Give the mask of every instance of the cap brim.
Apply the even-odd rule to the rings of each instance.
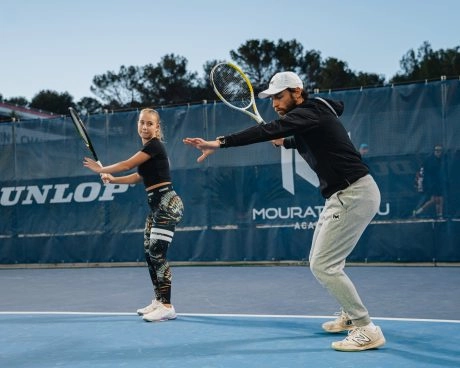
[[[282,87],[284,88],[270,88],[259,93],[258,96],[260,98],[264,98],[272,96],[281,92],[286,89],[288,88],[286,87]]]

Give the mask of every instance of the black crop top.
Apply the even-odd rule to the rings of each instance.
[[[167,155],[164,145],[160,140],[154,138],[146,143],[141,151],[147,153],[151,158],[138,166],[138,173],[143,179],[144,184],[147,189],[150,186],[164,182],[170,182],[171,180],[168,156]]]

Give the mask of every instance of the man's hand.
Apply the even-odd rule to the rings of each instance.
[[[221,146],[220,145],[219,141],[215,140],[216,141],[207,141],[201,138],[185,138],[182,143],[190,145],[198,149],[202,152],[202,155],[198,157],[197,162],[201,162],[205,160],[208,156],[214,153],[216,149],[217,149]]]
[[[279,139],[275,139],[271,141],[274,146],[278,147],[283,146],[284,140],[284,138],[277,138]]]

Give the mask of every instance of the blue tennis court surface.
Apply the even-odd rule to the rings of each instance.
[[[381,349],[354,353],[336,352],[330,348],[331,342],[345,338],[346,334],[326,334],[321,328],[321,324],[332,317],[338,306],[328,293],[318,284],[307,267],[173,267],[173,302],[179,315],[178,320],[158,323],[147,323],[135,314],[136,309],[147,305],[153,296],[146,267],[73,268],[65,269],[0,269],[0,368],[49,368],[53,367],[84,368],[120,367],[139,368],[148,367],[183,368],[272,368],[322,367],[391,368],[460,367],[460,267],[347,267],[348,271],[361,293],[375,323],[381,326],[388,343]]]
[[[203,315],[193,314],[179,315],[177,320],[157,323],[147,323],[135,314],[50,313],[24,314],[1,312],[0,357],[2,367],[71,367],[75,368],[106,367],[252,367],[316,367],[373,367],[460,367],[460,321],[395,320],[387,319],[374,321],[382,327],[388,343],[381,349],[356,353],[336,352],[330,348],[331,341],[343,338],[346,334],[328,334],[321,331],[321,324],[327,318],[299,316]]]

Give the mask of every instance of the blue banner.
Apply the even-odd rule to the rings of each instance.
[[[210,139],[246,128],[255,123],[250,118],[217,102],[160,109],[175,188],[184,201],[185,211],[169,253],[171,261],[302,261],[307,259],[312,235],[324,202],[319,193],[317,176],[295,151],[276,148],[269,143],[221,150],[201,164],[196,162],[199,152],[181,142],[184,137],[202,137]],[[460,202],[460,80],[334,92],[317,95],[344,101],[345,111],[342,120],[356,148],[365,143],[368,151],[364,158],[381,190],[382,200],[379,212],[349,259],[358,262],[460,262],[459,234]],[[107,262],[134,262],[143,260],[142,231],[148,209],[145,192],[141,185],[103,185],[98,178],[82,166],[82,159],[89,154],[68,117],[0,124],[0,264]],[[126,159],[139,150],[141,145],[136,126],[138,111],[83,116],[100,161],[109,164]],[[444,165],[442,193],[443,201],[442,218],[438,218],[435,205],[414,216],[414,211],[428,199],[426,190],[417,185],[417,174],[431,155],[435,145],[442,145]],[[258,108],[265,120],[276,118],[270,100],[257,100]]]

